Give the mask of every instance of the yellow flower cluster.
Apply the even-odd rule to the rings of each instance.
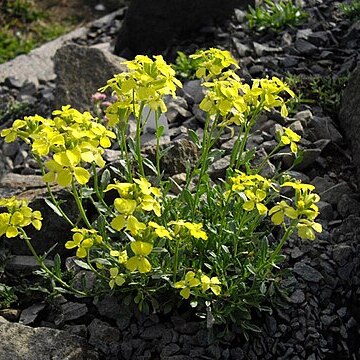
[[[221,291],[221,283],[218,277],[210,277],[206,275],[201,273],[200,271],[196,274],[192,271],[188,271],[185,275],[184,280],[179,281],[174,284],[174,288],[181,289],[180,294],[183,298],[188,299],[190,296],[192,289],[199,287],[201,285],[202,292],[205,292],[210,289],[216,296],[220,295]]]
[[[288,86],[277,77],[258,79],[254,80],[252,86],[242,83],[238,75],[231,69],[226,69],[231,66],[238,68],[236,61],[232,58],[230,52],[217,49],[211,49],[189,56],[200,61],[200,66],[196,73],[198,77],[204,78],[205,82],[202,84],[209,89],[204,99],[200,104],[200,108],[211,115],[220,115],[222,119],[218,126],[225,126],[233,124],[239,125],[245,121],[247,116],[255,108],[260,107],[268,111],[274,108],[280,108],[282,116],[287,117],[288,113],[285,100],[279,94],[286,91],[291,97],[295,96]]]
[[[28,205],[28,200],[16,200],[14,196],[10,198],[6,198],[0,199],[0,208],[6,208],[7,212],[0,213],[0,236],[4,235],[8,238],[12,238],[18,236],[19,234],[22,235],[20,229],[29,225],[32,225],[36,230],[40,230],[42,225],[42,216],[40,211],[33,211]]]
[[[196,72],[196,76],[203,79],[208,80],[218,77],[223,71],[231,66],[238,68],[239,67],[235,59],[231,56],[230,52],[214,48],[210,48],[209,50],[205,50],[197,52],[196,54],[190,55],[190,58],[198,60],[198,68]]]
[[[295,191],[295,197],[293,206],[289,205],[285,200],[281,201],[268,211],[272,221],[276,225],[282,224],[286,218],[293,220],[298,220],[297,225],[298,235],[303,239],[315,240],[315,232],[320,233],[322,232],[322,226],[314,221],[319,213],[318,207],[316,204],[320,199],[319,195],[311,192],[316,188],[312,185],[308,184],[303,184],[299,182],[285,182],[281,187],[292,187]]]
[[[176,88],[182,86],[181,82],[175,78],[175,72],[170,65],[165,62],[162,56],[154,56],[154,60],[142,55],[137,55],[134,60],[125,62],[128,72],[118,74],[108,81],[106,86],[99,90],[104,91],[109,88],[117,95],[118,101],[109,106],[105,114],[109,120],[109,125],[113,126],[121,119],[127,119],[132,112],[137,118],[143,106],[146,103],[152,110],[157,111],[166,112],[167,109],[163,99],[164,95],[170,95],[175,96]]]
[[[77,248],[76,256],[80,258],[85,258],[88,254],[89,250],[93,247],[94,244],[100,244],[102,241],[102,237],[98,234],[96,230],[92,229],[79,228],[75,228],[71,230],[76,233],[73,234],[72,241],[65,242],[65,248],[70,249]]]
[[[246,211],[251,211],[256,208],[259,214],[263,216],[267,214],[268,210],[266,206],[263,202],[267,197],[269,188],[274,188],[272,184],[269,180],[258,174],[254,175],[248,175],[242,172],[238,171],[238,175],[230,178],[231,184],[231,190],[225,191],[225,196],[226,198],[232,194],[237,194],[243,201],[243,209]]]
[[[158,188],[154,187],[144,178],[134,179],[134,183],[124,183],[116,182],[113,184],[108,185],[105,191],[108,191],[113,189],[117,190],[120,197],[115,199],[114,206],[118,214],[112,221],[111,225],[115,230],[119,231],[125,228],[127,230],[134,236],[138,234],[138,232],[145,229],[146,227],[145,223],[139,221],[133,214],[137,211],[155,212],[154,213],[158,218],[161,214],[161,207],[160,202],[161,192]]]
[[[281,133],[277,134],[279,138],[279,142],[280,146],[283,146],[290,145],[290,149],[293,154],[297,154],[298,150],[298,148],[297,143],[301,140],[301,136],[297,134],[289,128],[283,127]]]
[[[88,112],[82,113],[68,105],[63,106],[61,110],[54,110],[54,119],[46,119],[38,115],[24,118],[24,120],[16,120],[10,129],[5,129],[1,132],[1,136],[5,137],[5,142],[11,142],[19,137],[31,144],[31,150],[33,154],[39,157],[48,157],[52,152],[52,158],[46,161],[45,165],[48,171],[43,178],[44,181],[50,183],[56,181],[58,185],[65,187],[69,186],[74,178],[79,184],[84,185],[89,181],[90,173],[82,165],[82,163],[96,163],[97,166],[102,167],[106,164],[102,157],[104,149],[111,146],[111,140],[117,137],[112,131],[107,130],[105,126],[101,124]]]

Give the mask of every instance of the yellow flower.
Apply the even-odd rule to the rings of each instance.
[[[110,253],[111,256],[118,257],[118,262],[121,264],[127,263],[128,257],[126,250],[122,251],[115,250],[111,250]]]
[[[141,273],[145,273],[150,272],[152,268],[150,262],[146,257],[150,254],[154,246],[150,243],[139,241],[133,241],[130,246],[134,254],[134,256],[129,259],[126,263],[126,268],[132,272],[137,270]]]
[[[247,211],[251,211],[256,207],[260,215],[266,215],[267,211],[268,211],[267,208],[264,204],[260,203],[265,199],[267,195],[265,191],[261,189],[257,189],[256,188],[255,193],[251,190],[245,190],[244,192],[246,196],[247,200],[245,201],[243,205],[243,209]]]
[[[179,220],[175,221],[172,221],[168,223],[169,227],[171,225],[175,225],[173,232],[175,236],[184,236],[184,228],[186,232],[186,236],[188,236],[188,234],[193,237],[199,239],[207,240],[208,238],[206,232],[202,229],[203,225],[200,223],[193,223],[187,222],[183,220]]]
[[[283,134],[281,136],[280,141],[280,145],[290,145],[291,152],[294,154],[295,154],[298,152],[298,148],[296,143],[300,141],[301,140],[301,136],[297,134],[289,128],[285,128],[284,126],[283,130]]]
[[[36,230],[40,230],[42,225],[42,216],[40,211],[33,211],[28,205],[28,201],[24,200],[16,200],[15,197],[7,198],[0,199],[0,207],[6,207],[9,213],[0,213],[0,236],[4,235],[8,238],[12,238],[19,235],[19,229],[27,226],[31,224]]]
[[[115,286],[115,285],[120,286],[122,286],[125,282],[125,280],[121,273],[120,275],[119,273],[119,269],[117,268],[110,268],[109,273],[110,271],[110,278],[109,285],[112,290]]]
[[[221,284],[219,279],[216,277],[209,278],[208,276],[203,274],[202,276],[201,274],[201,281],[202,291],[206,291],[209,289],[216,295],[218,296],[220,294],[221,290],[220,284]]]
[[[315,238],[315,232],[320,233],[322,232],[322,225],[319,223],[305,219],[301,219],[297,225],[298,234],[300,238],[305,239],[314,240]]]
[[[81,229],[75,228],[71,230],[76,233],[73,234],[72,241],[65,242],[65,248],[69,249],[78,248],[76,254],[77,258],[84,258],[87,256],[88,252],[93,246],[96,243],[102,243],[102,236],[98,235],[96,230],[90,229]]]
[[[279,203],[272,208],[270,209],[269,214],[271,217],[271,221],[276,225],[281,225],[284,221],[286,215],[289,219],[294,219],[298,218],[298,212],[284,201],[280,201],[280,203]]]
[[[152,221],[151,220],[148,224],[148,226],[152,227],[154,230],[154,231],[158,237],[165,237],[169,239],[172,239],[172,237],[169,231],[164,227]]]
[[[190,297],[191,289],[200,285],[200,280],[195,277],[195,273],[192,271],[186,272],[185,279],[175,283],[174,286],[176,288],[181,288],[180,294],[183,298],[187,299]]]

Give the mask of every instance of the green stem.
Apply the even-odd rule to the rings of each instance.
[[[175,251],[174,258],[173,279],[174,284],[176,281],[176,277],[178,270],[178,261],[179,251],[180,239],[178,236],[176,239]]]
[[[87,217],[85,210],[84,210],[82,202],[80,198],[74,181],[72,181],[72,193],[76,202],[78,208],[80,212],[80,214],[86,226],[90,229],[92,229],[92,227]]]
[[[101,203],[107,210],[110,214],[114,214],[113,213],[111,209],[105,201],[104,202],[103,194],[98,185],[98,178],[97,174],[96,167],[95,163],[93,161],[92,166],[93,173],[94,179],[94,188],[96,195],[98,199]]]
[[[136,119],[136,137],[135,142],[137,160],[139,167],[141,177],[145,177],[145,174],[143,165],[143,161],[141,153],[141,124],[142,117],[143,103],[140,108],[139,115]]]
[[[25,241],[30,251],[35,258],[41,268],[50,276],[59,283],[65,288],[75,294],[82,296],[87,296],[87,294],[73,288],[67,284],[60,278],[56,275],[45,265],[43,261],[38,255],[32,245],[30,239],[22,228],[20,228],[20,230]]]
[[[158,135],[159,119],[160,115],[159,112],[156,112],[155,120],[156,124],[156,168],[157,172],[158,182],[160,184],[161,178],[160,159],[161,161],[160,150],[160,136]]]
[[[126,166],[126,177],[127,181],[132,182],[132,172],[127,145],[126,138],[126,131],[128,127],[128,122],[129,120],[128,117],[125,121],[124,126],[120,126],[120,122],[119,124],[116,131],[117,139],[119,146],[121,150],[122,158],[125,158]]]

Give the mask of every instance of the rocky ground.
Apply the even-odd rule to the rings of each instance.
[[[35,298],[32,302],[20,301],[21,306],[0,311],[0,324],[0,337],[3,344],[32,339],[60,339],[56,350],[48,344],[43,342],[33,359],[49,359],[48,354],[58,359],[171,359],[175,360],[196,359],[309,359],[360,359],[359,341],[360,303],[359,283],[360,235],[360,200],[351,153],[342,131],[336,107],[331,112],[321,106],[320,96],[318,101],[296,107],[285,121],[276,112],[267,114],[260,119],[253,132],[248,147],[258,147],[260,154],[273,149],[276,124],[286,124],[303,136],[304,161],[293,173],[294,177],[306,180],[315,185],[321,197],[320,216],[324,231],[314,242],[305,242],[295,238],[288,242],[284,251],[287,256],[286,267],[292,271],[282,273],[284,294],[277,299],[272,314],[255,314],[256,323],[263,329],[262,333],[251,336],[248,341],[235,331],[226,333],[224,328],[207,329],[187,308],[169,316],[155,314],[145,316],[113,297],[94,300],[58,296],[51,305]],[[206,26],[191,39],[168,49],[165,54],[171,60],[179,49],[191,53],[200,47],[219,46],[230,50],[240,63],[242,76],[245,81],[266,75],[283,77],[287,74],[338,78],[349,75],[359,61],[360,33],[359,22],[352,23],[341,15],[337,2],[330,0],[311,0],[306,2],[305,9],[310,15],[308,21],[299,28],[286,29],[278,34],[270,32],[260,34],[246,28],[243,11],[237,10],[232,21],[221,27]],[[100,84],[89,90],[71,87],[76,71],[85,66],[74,64],[74,73],[60,67],[41,69],[47,74],[34,74],[34,81],[26,83],[26,77],[17,77],[5,67],[0,67],[0,109],[5,109],[6,104],[17,101],[28,104],[24,111],[48,116],[55,105],[67,100],[58,87],[68,87],[74,96],[89,98]],[[193,153],[186,139],[186,133],[189,128],[201,132],[204,117],[198,106],[203,94],[197,80],[186,81],[178,99],[170,101],[168,114],[169,132],[165,140],[186,149],[178,152],[175,163],[169,156],[167,165],[171,174],[181,177],[181,162]],[[1,143],[0,147],[4,163],[0,191],[2,195],[32,191],[35,197],[43,192],[36,165],[29,155],[25,146],[19,143],[9,144]],[[114,63],[114,58],[98,54],[111,46],[124,18],[124,11],[120,10],[103,21],[98,21],[72,36],[71,43],[96,47],[89,51],[72,45],[56,53],[55,64],[70,53],[85,57],[93,56],[104,63],[96,65],[103,69]],[[13,256],[8,263],[7,273],[18,275],[33,269],[35,264],[21,251],[21,245],[11,246]],[[222,177],[228,164],[227,154],[233,145],[232,140],[224,139],[218,146],[225,151],[225,156],[214,164],[211,170],[213,178]],[[18,359],[8,346],[6,358],[0,352],[0,359]],[[118,156],[115,149],[107,153],[108,162],[112,162]],[[16,322],[36,328],[11,327]],[[54,233],[52,241],[61,241],[61,235]],[[83,72],[84,81],[92,81],[91,76]],[[5,118],[0,128],[8,126],[10,121]],[[267,171],[272,172],[272,164],[268,164]],[[285,158],[282,166],[290,166]],[[343,106],[347,107],[347,99],[343,99]],[[88,350],[88,344],[96,350]],[[350,96],[359,97],[359,93]],[[91,106],[90,100],[85,106]]]

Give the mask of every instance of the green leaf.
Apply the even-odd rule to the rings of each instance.
[[[155,166],[151,160],[147,158],[143,158],[143,164],[149,168],[156,176],[157,172],[157,171]]]
[[[194,143],[197,147],[197,148],[201,148],[200,141],[199,137],[198,136],[197,132],[193,131],[195,130],[189,129],[188,128],[188,133],[189,137]]]
[[[101,189],[104,190],[110,182],[111,180],[111,175],[109,169],[105,169],[102,174],[101,177],[100,183],[101,185]]]
[[[46,203],[58,216],[63,217],[63,216],[59,210],[49,199],[46,198],[44,199]]]
[[[74,263],[81,268],[88,270],[91,270],[91,267],[86,263],[80,260],[76,259],[75,258]]]

